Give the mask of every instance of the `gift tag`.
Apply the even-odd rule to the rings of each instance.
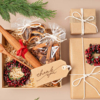
[[[33,79],[34,77],[34,83],[36,87],[47,83],[49,82],[53,82],[52,81],[60,79],[66,77],[68,73],[71,69],[70,67],[70,70],[68,65],[66,65],[66,62],[62,60],[57,60],[59,61],[55,61],[49,64],[46,64],[42,66],[31,70],[32,75],[31,75]]]

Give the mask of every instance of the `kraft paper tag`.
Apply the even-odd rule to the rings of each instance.
[[[32,73],[31,77],[34,78],[34,83],[36,87],[47,83],[49,82],[53,82],[52,81],[60,79],[66,77],[69,71],[67,67],[66,62],[62,60],[58,60],[58,61],[53,62],[49,64],[46,64],[42,66],[31,70],[31,75]]]

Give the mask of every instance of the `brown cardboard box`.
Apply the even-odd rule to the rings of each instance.
[[[94,18],[94,20],[92,21],[88,21],[89,23],[85,22],[84,25],[84,34],[87,34],[96,33],[96,31],[97,31],[95,26],[93,26],[96,25],[96,10],[94,9],[83,9],[83,19],[87,19],[88,17],[93,16]],[[82,25],[81,21],[78,20],[74,18],[70,18],[70,24],[71,30],[71,34],[81,34],[82,32]],[[77,12],[81,14],[81,9],[71,9],[70,14],[71,17],[72,15],[73,12]],[[74,13],[74,16],[78,18],[80,18],[80,16],[76,13]],[[89,24],[90,23],[95,24],[93,25]]]
[[[91,65],[87,63],[86,62],[85,50],[88,49],[90,44],[96,45],[94,44],[100,44],[100,38],[71,38],[70,41],[70,49],[69,47],[70,53],[70,63],[73,70],[72,69],[70,77],[71,93],[71,98],[74,99],[90,98],[100,98],[100,95],[98,94],[99,92],[100,94],[100,72],[99,74],[95,74],[93,76],[93,74],[89,76],[85,76],[88,75],[92,72],[91,71],[93,71],[93,73],[95,73],[99,71],[100,71],[100,67],[96,68],[94,71],[92,70],[97,66]],[[74,87],[73,85],[74,83]],[[94,77],[91,77],[92,76]],[[96,90],[97,88],[97,91]],[[98,93],[97,92],[98,91]]]
[[[5,82],[3,77],[4,71],[4,65],[5,59],[4,58],[4,54],[2,54],[2,88],[7,88],[11,89],[9,88],[14,89],[20,89],[21,87],[11,87],[6,87],[7,84]],[[60,83],[60,86],[58,87],[57,86],[53,87],[44,87],[40,86],[37,88],[47,88],[45,89],[50,88],[51,89],[52,88],[61,88],[62,86],[62,80]],[[7,42],[7,41],[2,34],[2,45],[4,46]],[[60,60],[61,58],[61,44],[60,46]],[[27,87],[23,87],[22,86],[23,89]],[[12,32],[10,29],[9,32],[11,31]],[[36,88],[35,86],[34,88]],[[13,31],[14,31],[14,30],[13,29]],[[29,86],[29,88],[30,88],[30,87]]]

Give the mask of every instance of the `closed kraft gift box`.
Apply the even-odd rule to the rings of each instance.
[[[85,98],[89,99],[96,98],[100,98],[100,63],[99,63],[100,61],[100,52],[98,54],[98,50],[100,51],[100,44],[100,38],[71,38],[70,41],[70,49],[69,47],[70,55],[70,63],[72,67],[73,71],[72,69],[70,76],[71,93],[71,98],[74,99],[80,99]],[[98,59],[99,62],[96,62],[97,63],[98,63],[95,67],[95,62],[94,63],[92,58],[91,61],[93,63],[88,62],[86,53],[87,52],[90,50],[92,50],[88,48],[92,45],[96,45],[96,49],[97,48],[99,48],[99,49],[96,50],[95,49],[93,46],[92,49],[96,51],[95,52],[96,53],[94,53],[91,52],[94,59]],[[91,58],[90,56],[89,58]]]
[[[87,34],[96,33],[97,29],[96,28],[96,10],[95,9],[71,9],[70,14],[70,16],[74,16],[76,18],[71,17],[70,20],[71,34],[82,34],[82,27],[84,30],[83,34]],[[83,12],[83,19],[87,22],[83,22],[83,27],[82,24],[82,18],[81,20],[82,16],[82,13]],[[81,13],[81,10],[83,10],[83,11]]]

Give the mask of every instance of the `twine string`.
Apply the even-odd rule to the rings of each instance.
[[[97,28],[96,29],[97,33],[98,31],[98,29],[96,25],[92,23],[89,23],[94,20],[94,16],[89,16],[88,18],[84,19],[83,17],[84,13],[83,15],[84,12],[82,7],[81,9],[81,15],[80,13],[76,11],[72,13],[72,16],[67,16],[65,19],[65,20],[69,18],[73,18],[77,20],[81,21],[81,27],[82,31],[81,35],[84,35],[84,23],[87,23],[92,25]],[[74,16],[74,14],[77,14],[81,17],[79,18]]]

